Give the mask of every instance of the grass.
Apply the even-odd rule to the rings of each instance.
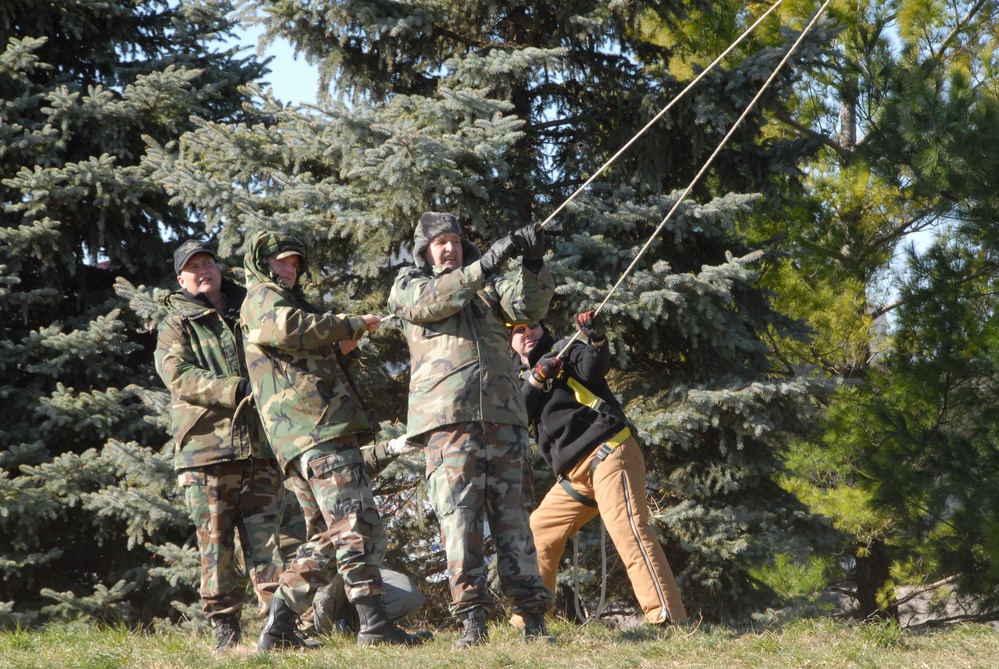
[[[0,632],[0,669],[189,669],[311,669],[349,667],[368,669],[399,669],[552,667],[556,669],[705,668],[810,668],[992,668],[999,658],[999,631],[988,625],[968,624],[930,630],[904,630],[893,624],[840,622],[829,620],[798,620],[777,628],[755,631],[703,626],[664,630],[648,627],[615,630],[596,625],[580,627],[557,623],[550,626],[558,641],[555,645],[522,644],[518,631],[505,624],[490,624],[490,644],[460,652],[451,649],[458,631],[443,630],[434,641],[420,648],[357,647],[351,637],[323,637],[324,647],[315,651],[257,653],[253,644],[261,620],[249,619],[243,645],[224,655],[213,654],[213,639],[207,634],[173,630],[152,634],[80,625]]]

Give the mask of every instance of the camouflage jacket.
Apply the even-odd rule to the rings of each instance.
[[[461,422],[489,422],[527,426],[527,417],[516,366],[512,358],[506,323],[543,319],[554,292],[552,275],[546,266],[537,274],[521,268],[515,280],[496,275],[486,279],[480,265],[478,250],[465,240],[463,267],[452,271],[430,266],[423,257],[416,258],[416,265],[400,270],[389,296],[389,310],[402,318],[410,352],[411,368],[407,433],[412,437],[445,425]]]
[[[252,238],[244,262],[248,290],[240,314],[251,388],[272,447],[284,471],[295,457],[321,443],[343,436],[356,435],[363,444],[371,434],[372,425],[347,371],[356,358],[342,354],[336,344],[342,340],[359,339],[366,331],[364,320],[357,316],[316,312],[305,299],[300,288],[286,289],[278,281],[266,261],[267,256],[275,254],[284,237],[263,231]]]
[[[253,457],[272,457],[255,408],[248,401],[240,408],[236,428],[231,427],[236,405],[237,385],[246,372],[240,335],[234,321],[246,291],[241,287],[223,278],[222,290],[229,303],[228,322],[206,300],[182,291],[171,293],[163,301],[170,314],[160,323],[154,360],[157,371],[171,395],[171,430],[175,443],[174,467],[178,471]]]

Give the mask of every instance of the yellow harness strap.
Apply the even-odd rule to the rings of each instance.
[[[577,402],[596,411],[601,411],[607,402],[595,394],[576,379],[560,370],[558,378],[565,376],[567,385],[573,392]],[[591,466],[591,475],[598,465],[613,451],[632,435],[630,428],[626,427],[598,446],[597,452]],[[571,488],[567,482],[559,475],[561,483],[578,502],[582,496]]]
[[[569,376],[567,380],[567,385],[573,390],[576,400],[581,404],[595,410],[600,411],[605,403],[604,400],[593,393],[574,378]]]
[[[615,449],[631,436],[631,432],[630,428],[626,427],[602,444],[606,446],[611,450]]]
[[[595,456],[591,464],[590,472],[591,480],[598,465],[602,462],[618,447],[631,436],[631,432],[630,428],[626,427],[612,437],[601,444],[598,448]]]

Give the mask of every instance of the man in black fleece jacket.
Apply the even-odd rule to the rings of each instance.
[[[537,548],[540,572],[545,585],[554,592],[558,565],[569,538],[599,513],[626,569],[646,622],[656,624],[685,622],[686,615],[676,582],[654,529],[650,525],[645,489],[646,470],[642,450],[618,402],[605,380],[611,363],[602,319],[593,310],[575,316],[576,324],[588,343],[574,341],[559,359],[558,355],[569,343],[568,338],[557,342],[542,323],[518,323],[511,326],[511,347],[525,366],[522,389],[530,423],[536,427],[538,448],[559,479],[529,519]]]

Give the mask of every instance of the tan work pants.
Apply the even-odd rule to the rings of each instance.
[[[687,617],[674,576],[654,530],[649,523],[649,511],[645,489],[646,469],[641,447],[632,435],[598,465],[591,483],[590,469],[598,448],[564,476],[577,492],[596,502],[596,507],[588,506],[572,497],[557,483],[546,495],[539,506],[531,515],[530,522],[538,554],[539,570],[545,585],[554,592],[559,563],[569,538],[596,515],[600,514],[613,543],[625,566],[636,597],[648,623],[685,622]]]

